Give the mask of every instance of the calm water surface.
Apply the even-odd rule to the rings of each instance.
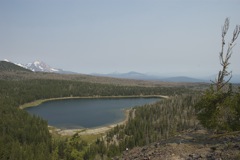
[[[116,98],[107,99],[104,98],[100,99],[72,99],[58,100],[45,102],[35,107],[25,109],[30,113],[39,116],[48,121],[49,125],[64,129],[91,128],[97,127],[101,126],[115,123],[121,121],[125,118],[124,109],[131,108],[131,107],[143,105],[153,103],[160,100],[160,98],[124,98],[118,99],[120,98]]]

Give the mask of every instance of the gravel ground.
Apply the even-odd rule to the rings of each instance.
[[[202,130],[195,130],[183,132],[180,134],[167,140],[160,141],[143,147],[137,147],[130,150],[126,151],[120,156],[113,158],[115,160],[240,160],[240,132],[235,132],[218,134],[214,134],[210,133],[205,130],[201,129]]]

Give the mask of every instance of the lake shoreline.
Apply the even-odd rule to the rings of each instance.
[[[99,99],[104,98],[163,98],[168,99],[169,97],[170,96],[158,95],[133,95],[131,96],[91,96],[79,97],[81,96],[73,97],[62,97],[56,98],[42,99],[27,103],[24,104],[19,106],[20,109],[30,108],[31,107],[35,107],[45,102],[58,100],[73,99],[96,99],[101,98]]]
[[[132,108],[130,109],[125,109],[124,112],[125,117],[124,119],[112,124],[108,124],[94,128],[89,128],[69,129],[63,129],[52,126],[48,126],[50,134],[51,133],[57,133],[58,135],[65,136],[71,136],[77,133],[80,135],[90,135],[103,134],[110,130],[118,125],[125,125],[127,122],[129,118],[130,111],[133,110]],[[134,95],[130,96],[97,96],[77,97],[67,97],[53,98],[37,100],[32,102],[23,104],[24,105],[19,106],[20,109],[24,109],[32,107],[35,107],[45,102],[58,100],[75,99],[96,99],[119,98],[165,98],[165,99],[169,98],[168,96],[160,95]]]
[[[127,122],[129,118],[130,111],[134,109],[131,109],[133,108],[124,110],[125,117],[124,120],[123,120],[119,122],[102,126],[101,126],[94,128],[90,128],[74,129],[61,129],[51,126],[48,127],[52,129],[49,129],[50,133],[52,133],[54,132],[62,136],[71,136],[77,133],[80,135],[92,135],[103,134],[110,130],[118,125],[125,125]]]

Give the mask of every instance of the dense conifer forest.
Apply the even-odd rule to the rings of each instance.
[[[178,85],[170,87],[162,86],[149,87],[127,85],[95,83],[83,81],[75,80],[51,78],[43,79],[36,78],[36,79],[21,78],[11,79],[4,77],[0,81],[0,159],[14,160],[17,159],[24,160],[41,159],[70,160],[109,159],[114,156],[119,155],[124,151],[138,146],[142,146],[168,138],[184,130],[193,129],[199,126],[198,118],[203,125],[210,129],[239,130],[239,90],[230,85],[227,92],[214,92],[211,88],[206,91],[192,89],[200,86],[191,87]],[[19,108],[20,105],[37,100],[52,98],[71,97],[87,97],[110,96],[131,96],[134,95],[163,95],[170,96],[170,98],[162,100],[156,103],[133,108],[130,112],[128,122],[124,125],[117,126],[106,133],[106,135],[90,143],[86,141],[78,134],[65,138],[57,138],[49,133],[47,122],[40,118],[29,114],[26,111]],[[208,114],[219,115],[224,118],[211,121]],[[206,107],[208,109],[209,104],[213,104],[213,112],[203,112]],[[208,123],[207,120],[210,122],[224,122],[223,125]],[[223,110],[218,110],[220,106],[231,106]],[[235,117],[221,116],[228,112]],[[219,118],[214,115],[213,118]]]
[[[141,95],[168,95],[170,96],[189,91],[186,87],[148,87],[130,86],[112,85],[93,83],[70,80],[44,79],[14,79],[10,80],[8,78],[0,80],[0,149],[0,159],[24,159],[22,160],[31,159],[51,159],[52,155],[57,155],[63,159],[75,159],[73,158],[69,158],[71,154],[67,154],[67,150],[65,146],[77,147],[78,152],[81,147],[75,144],[71,146],[72,143],[68,142],[67,144],[63,142],[55,143],[53,145],[53,139],[48,130],[47,122],[38,117],[32,116],[25,111],[18,108],[21,105],[25,103],[41,99],[64,97],[87,96],[114,96]],[[96,144],[103,145],[102,141],[100,141]],[[59,151],[60,152],[56,152],[56,145]],[[61,147],[64,152],[61,152]]]
[[[195,111],[194,106],[198,99],[197,95],[181,95],[173,97],[170,99],[163,100],[156,103],[134,108],[130,114],[128,123],[125,125],[118,126],[108,132],[105,138],[99,140],[94,144],[92,144],[84,155],[84,159],[94,159],[96,155],[97,155],[103,158],[115,156],[128,149],[138,146],[142,146],[168,138],[183,130],[192,129],[198,127],[198,122],[195,116]]]
[[[215,81],[213,81],[211,87],[206,90],[199,85],[191,84],[190,87],[184,84],[178,85],[169,85],[165,86],[142,82],[140,80],[136,86],[135,81],[129,81],[132,85],[122,85],[123,80],[115,80],[113,84],[110,78],[102,78],[90,76],[68,75],[62,75],[42,73],[34,73],[8,62],[0,62],[0,160],[73,160],[110,159],[126,150],[139,146],[149,145],[150,143],[167,139],[181,131],[199,127],[199,123],[213,133],[239,131],[240,129],[240,87],[236,87],[229,83],[232,77],[232,72],[227,70],[232,52],[236,40],[240,32],[240,27],[238,24],[233,32],[232,39],[228,46],[225,54],[225,39],[229,26],[229,18],[226,18],[222,31],[222,47],[219,57],[222,68],[219,72]],[[110,96],[133,96],[150,95],[163,95],[171,97],[154,104],[136,107],[130,110],[127,123],[123,125],[116,126],[100,138],[91,143],[86,142],[78,133],[66,138],[56,138],[49,132],[47,122],[39,117],[33,116],[22,110],[19,106],[29,102],[43,99],[67,97],[87,97]],[[240,149],[239,142],[235,143],[235,139],[239,140],[239,132],[236,132],[237,136],[233,138],[233,134],[227,139],[221,135],[226,142],[232,143],[231,138],[234,140],[235,145],[219,143],[223,149],[228,148]],[[221,157],[223,155],[214,153],[219,146],[211,147],[211,156],[206,155],[207,159],[214,159],[214,154]],[[239,159],[240,154],[233,155],[234,159]],[[222,157],[228,157],[233,152],[229,152]],[[195,155],[191,154],[189,159],[193,159]],[[149,84],[146,86],[141,84]]]

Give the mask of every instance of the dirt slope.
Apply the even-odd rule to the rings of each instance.
[[[116,160],[176,160],[240,160],[240,132],[236,132],[217,134],[212,134],[202,129],[200,130],[196,130],[183,132],[176,136],[169,139],[154,143],[144,147],[137,147],[131,150],[125,151],[121,156],[113,158]]]

